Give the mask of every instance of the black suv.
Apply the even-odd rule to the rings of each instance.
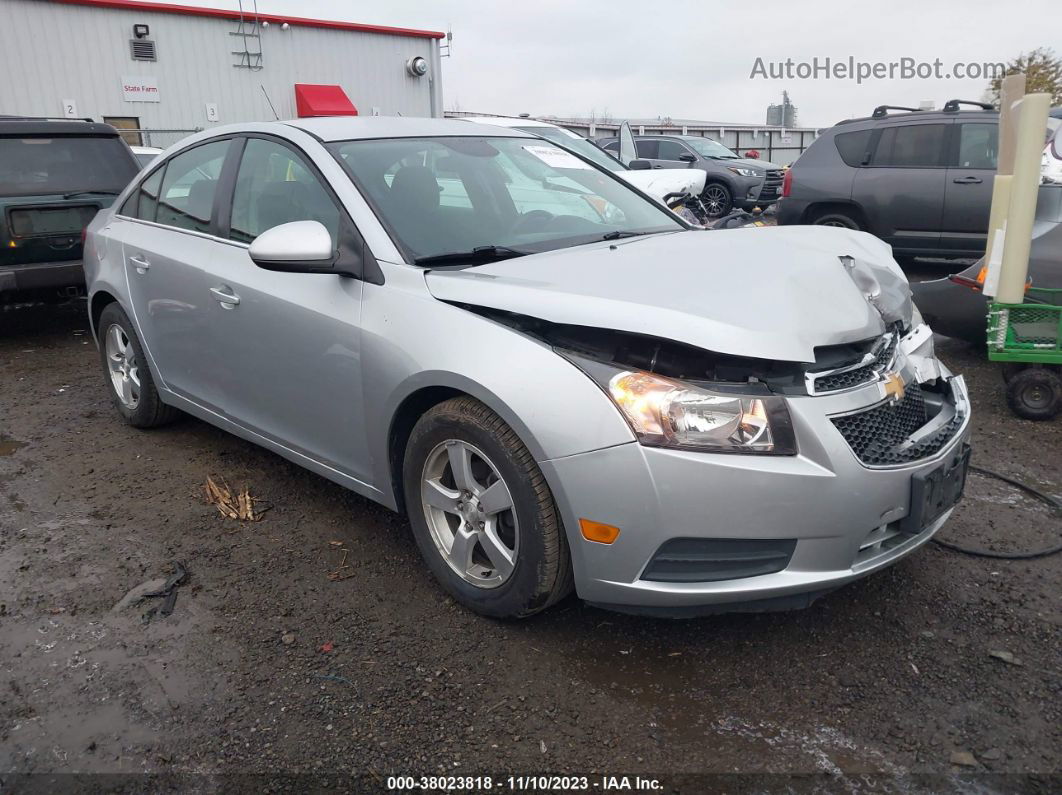
[[[815,224],[839,226],[868,231],[892,245],[898,256],[977,257],[984,253],[998,146],[998,113],[989,105],[950,100],[941,112],[881,106],[868,117],[843,121],[821,134],[788,170],[777,210],[778,224]],[[975,105],[978,110],[961,110],[960,105]]]
[[[729,213],[733,208],[750,209],[757,206],[765,208],[774,203],[779,197],[783,179],[783,170],[779,166],[761,160],[743,158],[715,140],[706,137],[686,135],[635,136],[638,159],[649,163],[650,168],[696,168],[706,172],[706,181],[702,196],[710,217],[720,217]],[[619,138],[603,138],[594,142],[614,155],[619,152]]]
[[[131,151],[113,127],[88,121],[35,119],[22,117],[0,117],[0,299],[35,297],[48,298],[83,290],[84,278],[81,261],[83,231],[100,208],[108,206],[140,169]]]

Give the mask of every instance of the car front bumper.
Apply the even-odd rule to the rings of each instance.
[[[928,541],[950,515],[950,509],[913,533],[898,531],[912,507],[912,478],[952,464],[963,456],[969,443],[969,400],[961,377],[949,380],[955,402],[963,407],[964,422],[936,454],[908,465],[875,469],[862,464],[831,419],[881,402],[880,383],[832,395],[789,399],[790,411],[797,434],[799,455],[784,457],[712,454],[655,448],[632,443],[541,463],[553,491],[570,539],[578,595],[586,601],[622,610],[677,614],[807,606],[813,597],[892,564]],[[646,569],[664,543],[676,539],[777,539],[796,543],[786,568],[772,573],[702,582],[663,582],[645,578]],[[580,518],[618,526],[621,534],[611,545],[587,541],[578,532]],[[919,382],[915,362],[907,363],[908,384]],[[934,358],[930,363],[944,379],[951,377]]]

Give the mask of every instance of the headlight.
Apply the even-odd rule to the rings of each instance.
[[[573,362],[604,389],[633,429],[640,443],[645,445],[711,452],[795,455],[797,451],[791,418],[784,398],[772,395],[754,395],[727,391],[730,386],[716,385],[715,389],[666,378],[643,371],[618,370],[614,367],[564,352],[564,356]]]
[[[728,170],[743,177],[755,177],[760,175],[755,169],[736,167],[728,167]]]

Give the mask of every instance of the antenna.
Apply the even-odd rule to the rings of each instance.
[[[260,88],[268,103],[270,108],[274,115],[275,120],[279,121],[279,116],[276,111],[264,87],[264,84],[260,84]]]

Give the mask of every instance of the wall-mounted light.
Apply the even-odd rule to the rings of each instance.
[[[137,39],[144,39],[149,35],[150,31],[148,24],[134,24],[133,29],[134,37]]]
[[[406,63],[406,69],[409,74],[414,77],[422,77],[428,73],[428,64],[425,58],[418,56],[413,56]]]

